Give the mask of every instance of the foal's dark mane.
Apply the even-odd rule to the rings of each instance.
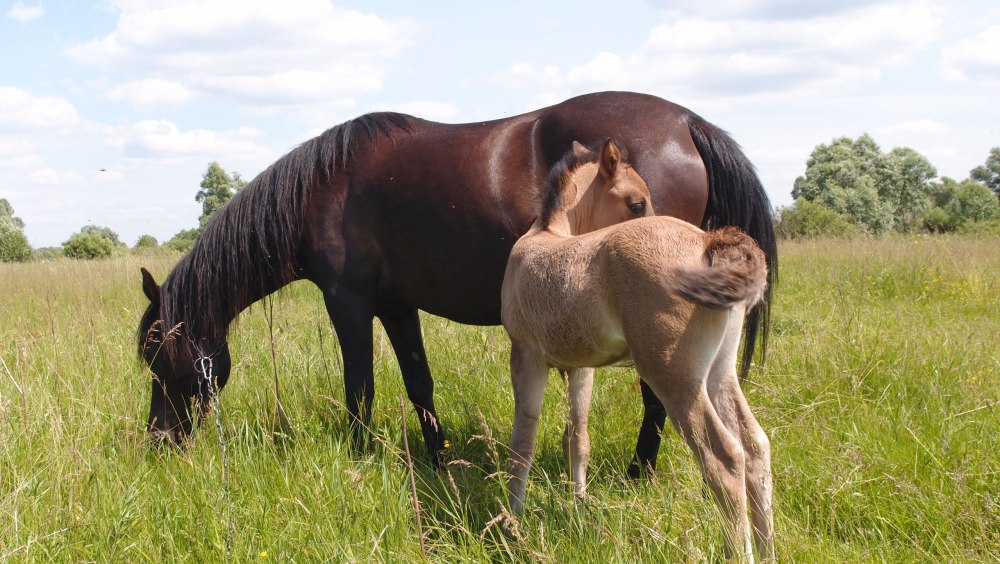
[[[542,206],[539,218],[543,229],[548,229],[554,214],[563,208],[564,177],[581,165],[597,162],[600,154],[592,149],[585,152],[571,149],[554,165],[550,169],[542,194]]]
[[[152,303],[143,316],[137,336],[140,355],[143,350],[150,327],[160,318],[163,333],[182,323],[181,339],[166,339],[163,344],[168,354],[184,352],[198,356],[214,352],[200,349],[203,345],[218,346],[225,340],[229,323],[249,304],[299,278],[297,255],[310,193],[330,182],[336,173],[346,167],[358,150],[367,147],[374,150],[382,139],[393,141],[398,133],[412,133],[414,119],[404,114],[376,113],[361,116],[334,127],[295,148],[256,177],[209,221],[193,247],[176,265],[161,285],[161,303],[158,310]]]
[[[542,207],[539,217],[542,229],[548,229],[554,214],[563,208],[564,178],[578,167],[590,163],[596,163],[600,157],[601,147],[604,141],[593,147],[588,147],[586,151],[579,151],[571,149],[554,165],[550,169],[545,185],[542,191]],[[620,147],[621,165],[628,167],[626,148]]]

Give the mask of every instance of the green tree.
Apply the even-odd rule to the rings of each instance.
[[[956,194],[957,211],[959,216],[966,220],[975,221],[988,221],[1000,217],[1000,203],[992,190],[985,185],[974,181],[965,181],[959,187]]]
[[[200,228],[193,228],[191,229],[183,230],[174,235],[174,236],[163,244],[163,246],[183,253],[188,251],[194,245],[200,233]]]
[[[0,217],[0,262],[26,262],[30,260],[32,256],[32,249],[20,225],[16,223],[9,217]]]
[[[878,182],[880,198],[893,207],[894,226],[900,230],[905,230],[916,223],[922,212],[929,207],[928,195],[931,187],[931,181],[938,175],[934,166],[924,157],[911,148],[892,148],[886,156],[887,166],[879,169],[883,175]]]
[[[865,133],[855,140],[845,137],[835,139],[829,144],[820,144],[815,148],[807,162],[806,173],[795,181],[792,193],[793,197],[817,202],[837,212],[848,216],[858,225],[870,233],[880,234],[894,227],[901,230],[909,229],[917,222],[921,211],[926,208],[931,179],[936,176],[936,171],[926,158],[910,148],[897,148],[884,154],[872,137]]]
[[[32,250],[29,242],[23,231],[25,225],[21,219],[13,215],[14,211],[12,206],[7,199],[0,198],[0,262],[26,262],[32,258]]]
[[[923,217],[922,224],[925,229],[932,233],[947,233],[955,231],[962,223],[961,218],[945,208],[939,207],[935,207],[928,210]]]
[[[215,212],[222,207],[238,192],[247,184],[235,170],[231,177],[217,162],[213,161],[208,166],[196,195],[196,201],[202,204],[202,213],[199,219],[199,228],[203,228]]]
[[[82,231],[72,235],[69,240],[63,243],[63,251],[66,257],[77,259],[89,260],[110,257],[114,249],[114,244],[108,239],[93,231],[86,232]]]
[[[977,167],[970,171],[970,178],[981,182],[991,189],[1000,198],[1000,147],[994,147],[990,151],[985,164]]]
[[[0,220],[8,219],[12,222],[14,226],[21,230],[23,230],[25,226],[24,222],[19,218],[14,216],[14,211],[12,206],[8,200],[4,198],[0,198]]]
[[[156,238],[151,235],[145,234],[139,237],[136,242],[133,248],[136,249],[149,249],[158,247],[159,244]]]
[[[833,210],[817,202],[800,197],[790,206],[779,209],[779,220],[776,231],[777,235],[783,239],[802,239],[822,237],[846,237],[857,235],[860,231],[857,225],[853,224],[849,217]]]
[[[118,234],[110,228],[93,225],[88,225],[81,228],[80,233],[83,234],[92,234],[97,236],[110,242],[113,248],[124,248],[128,246],[121,241]]]
[[[956,201],[959,182],[949,177],[942,177],[939,182],[931,183],[928,192],[928,196],[931,208],[945,208],[951,205]]]
[[[956,181],[945,176],[941,181],[931,184],[929,192],[929,202],[932,206],[923,216],[923,226],[931,232],[951,232],[967,226],[971,222],[984,222],[1000,218],[1000,202],[987,186],[974,180]]]

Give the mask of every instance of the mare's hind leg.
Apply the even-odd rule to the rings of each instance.
[[[371,408],[374,394],[372,309],[364,298],[353,297],[338,289],[336,296],[325,290],[324,296],[328,312],[335,329],[341,348],[343,361],[346,402],[349,415],[353,446],[360,450],[367,448],[369,441],[368,431],[371,419]]]
[[[510,365],[514,396],[515,412],[512,434],[509,446],[511,450],[509,461],[511,476],[509,484],[509,501],[512,511],[516,514],[522,513],[525,496],[527,477],[532,463],[538,425],[548,372],[548,368],[541,353],[536,347],[512,341]]]
[[[634,456],[627,470],[627,474],[630,479],[638,479],[645,474],[651,476],[656,467],[656,461],[667,416],[666,411],[662,403],[645,381],[640,380],[640,385],[644,410],[644,414],[640,429]]]
[[[440,466],[442,450],[449,447],[436,412],[433,395],[434,383],[427,362],[417,310],[412,310],[399,316],[380,318],[392,345],[400,366],[408,397],[418,414],[425,444],[431,463],[436,467]]]
[[[594,368],[581,368],[565,372],[569,405],[568,419],[563,438],[564,455],[568,460],[570,467],[570,477],[574,484],[574,493],[579,496],[583,496],[586,488],[587,473],[590,457],[590,446],[588,426],[588,420],[592,396]]]
[[[663,402],[672,423],[697,457],[705,481],[713,493],[724,519],[728,555],[753,560],[753,552],[747,515],[747,494],[745,484],[745,457],[742,445],[737,436],[731,433],[717,414],[705,388],[698,384],[698,378],[670,379],[671,372],[685,373],[690,370],[643,370],[637,357],[637,367],[643,377]]]

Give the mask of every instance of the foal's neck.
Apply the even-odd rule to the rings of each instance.
[[[549,232],[566,237],[578,235],[593,230],[593,207],[594,199],[593,194],[595,183],[593,177],[586,176],[580,179],[575,178],[567,181],[562,193],[563,206],[551,214],[546,228]]]

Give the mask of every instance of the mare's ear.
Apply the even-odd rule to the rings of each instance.
[[[601,151],[600,160],[600,172],[608,178],[614,178],[618,171],[621,160],[620,152],[612,138],[609,137],[605,142]]]
[[[142,281],[142,287],[145,294],[152,304],[158,307],[160,303],[160,287],[155,281],[152,275],[143,267],[141,267]]]
[[[588,148],[578,141],[574,140],[572,143],[572,150],[573,154],[577,159],[582,160],[589,158],[592,159],[593,151]]]

